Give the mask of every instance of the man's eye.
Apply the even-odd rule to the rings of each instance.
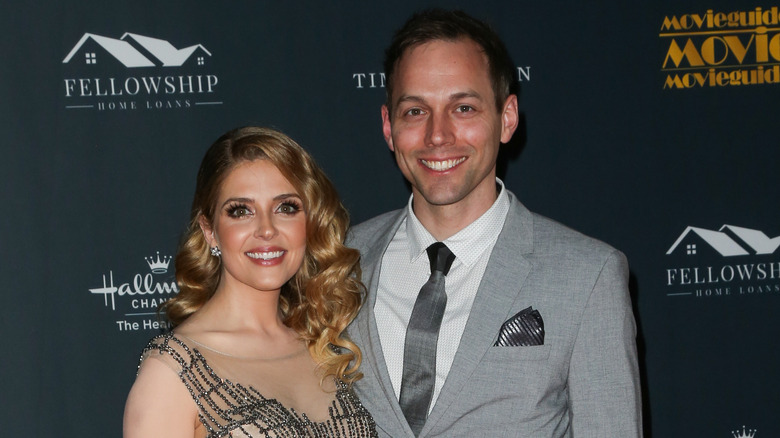
[[[412,108],[406,112],[407,115],[414,116],[418,116],[424,113],[423,112],[421,109],[417,108]]]
[[[457,107],[457,111],[460,112],[464,113],[466,112],[470,112],[474,110],[474,108],[469,105],[461,105]]]

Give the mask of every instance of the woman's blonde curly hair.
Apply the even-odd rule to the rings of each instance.
[[[222,182],[237,165],[256,160],[266,160],[273,164],[297,191],[303,201],[306,218],[306,251],[301,268],[281,289],[280,308],[285,324],[295,330],[306,343],[312,356],[324,371],[324,376],[332,375],[350,384],[362,376],[358,372],[362,354],[358,347],[344,336],[344,330],[357,314],[363,300],[364,288],[360,281],[359,252],[343,245],[349,222],[348,213],[343,206],[333,185],[307,152],[288,136],[270,128],[244,127],[229,132],[218,139],[206,153],[199,169],[189,225],[175,258],[176,279],[180,292],[164,304],[163,309],[174,328],[201,307],[212,297],[220,280],[221,273],[220,258],[212,256],[200,226],[201,217],[213,225],[217,199]]]

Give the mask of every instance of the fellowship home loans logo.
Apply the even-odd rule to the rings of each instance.
[[[102,286],[90,288],[89,293],[101,296],[105,307],[110,309],[114,324],[119,331],[158,330],[170,327],[168,323],[159,321],[157,317],[157,308],[179,291],[173,275],[169,274],[169,267],[172,257],[168,256],[161,256],[158,251],[155,256],[145,257],[145,268],[125,276],[120,272],[115,276],[114,270],[102,275]]]
[[[666,50],[663,56],[661,71],[665,76],[663,89],[678,89],[750,86],[780,83],[780,9],[776,6],[763,8],[759,7],[749,10],[723,11],[709,9],[699,12],[665,16],[661,24],[659,36]]]
[[[220,78],[210,70],[211,53],[201,43],[178,49],[166,40],[126,32],[118,39],[89,33],[85,33],[78,41],[63,60],[65,74],[63,92],[66,110],[126,111],[139,110],[171,110],[223,104],[215,95]]]
[[[666,269],[665,282],[667,296],[705,298],[780,294],[780,236],[771,238],[759,230],[724,224],[718,231],[688,226],[671,246],[666,253],[673,266]]]

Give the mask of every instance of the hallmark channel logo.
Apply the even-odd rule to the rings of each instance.
[[[718,231],[688,226],[671,246],[666,253],[676,265],[666,269],[665,282],[668,296],[719,297],[729,296],[762,295],[780,292],[780,236],[771,238],[759,230],[731,225],[723,225]]]
[[[744,425],[743,424],[741,432],[740,430],[738,430],[732,431],[732,437],[735,438],[754,438],[756,435],[757,429],[747,429],[747,431]]]
[[[166,40],[125,32],[119,40],[86,32],[73,47],[62,62],[71,76],[64,78],[65,109],[96,109],[100,111],[159,110],[186,109],[198,106],[223,104],[215,96],[219,80],[218,75],[208,72],[212,54],[201,43],[178,49]]]
[[[780,83],[780,11],[776,5],[764,9],[758,6],[754,9],[723,12],[710,9],[703,12],[664,16],[659,35],[666,50],[663,59],[661,70],[665,75],[663,89],[681,89],[755,85]]]
[[[178,287],[172,275],[168,273],[172,256],[161,256],[158,250],[155,256],[145,257],[145,269],[128,276],[130,280],[117,285],[113,269],[107,274],[102,275],[102,286],[88,289],[91,294],[102,295],[102,299],[106,308],[110,308],[118,331],[157,330],[170,327],[168,323],[159,321],[157,317],[157,308],[170,299],[171,295],[178,293]]]

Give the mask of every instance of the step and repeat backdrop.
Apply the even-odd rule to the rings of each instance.
[[[393,33],[411,13],[427,5],[460,8],[491,23],[505,40],[517,66],[523,127],[502,153],[501,176],[527,207],[607,242],[625,252],[631,265],[631,291],[638,323],[646,437],[780,438],[780,328],[780,191],[778,123],[780,88],[780,2],[699,0],[645,4],[523,1],[292,2],[191,0],[186,2],[46,1],[3,3],[0,78],[2,207],[0,269],[2,435],[37,437],[119,437],[125,397],[134,379],[139,354],[148,339],[167,327],[156,318],[156,308],[177,293],[172,258],[187,220],[197,167],[206,148],[225,131],[243,125],[268,125],[288,133],[310,151],[335,182],[355,223],[405,204],[410,194],[381,135],[380,107],[384,99],[383,52]]]

